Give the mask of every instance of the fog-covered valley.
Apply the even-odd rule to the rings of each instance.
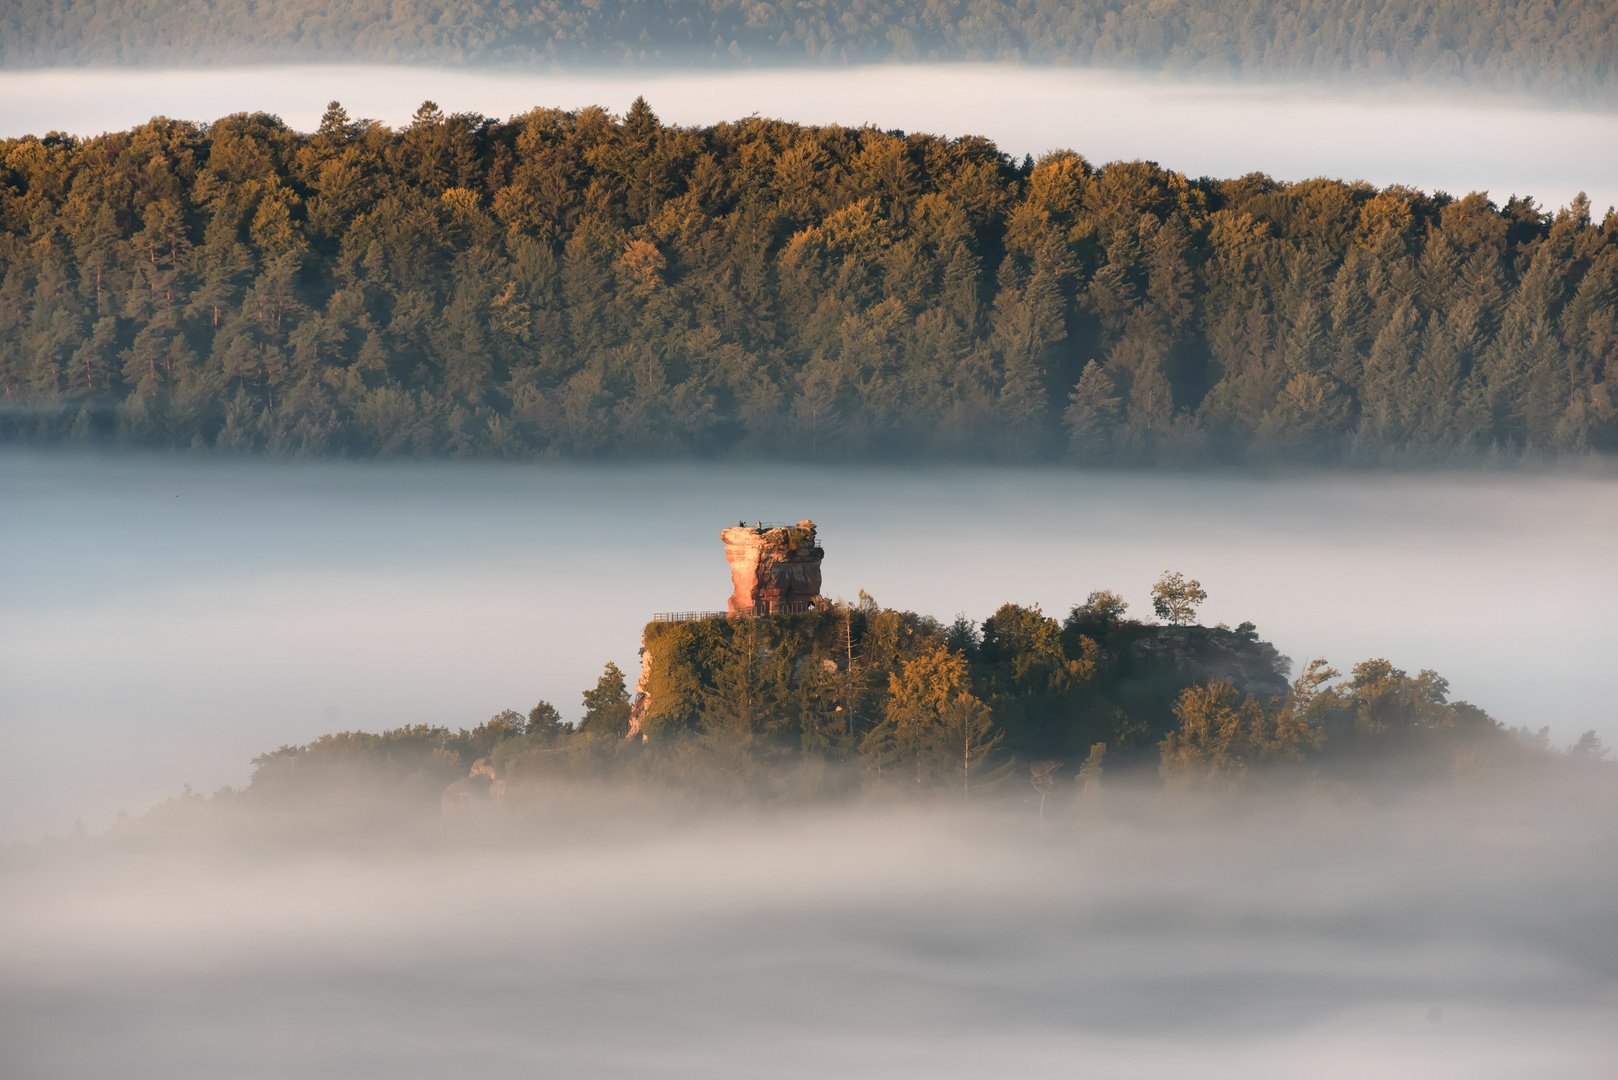
[[[1563,779],[1548,787],[1523,779],[1424,790],[1187,800],[1116,784],[1050,801],[1044,821],[1018,797],[968,813],[946,803],[738,813],[674,810],[629,791],[578,792],[499,827],[452,822],[366,834],[187,802],[108,837],[8,852],[0,863],[0,1060],[14,1077],[426,1077],[430,1076],[731,1077],[1109,1076],[1486,1078],[1602,1075],[1618,1048],[1611,1017],[1618,993],[1612,898],[1618,885],[1612,790]]]
[[[426,723],[471,728],[500,710],[554,701],[571,720],[606,659],[634,673],[641,626],[655,612],[722,607],[730,585],[717,531],[736,520],[816,520],[823,531],[825,593],[852,598],[863,588],[884,604],[950,620],[958,611],[980,621],[1004,601],[1035,604],[1059,618],[1094,589],[1113,589],[1148,614],[1147,586],[1167,567],[1195,575],[1209,591],[1201,622],[1251,622],[1295,662],[1322,655],[1341,668],[1375,655],[1411,671],[1431,667],[1450,680],[1452,692],[1512,726],[1549,727],[1558,746],[1590,728],[1615,741],[1606,665],[1618,638],[1598,598],[1615,593],[1611,540],[1618,518],[1613,482],[1605,477],[1522,473],[1393,476],[1092,473],[1062,470],[406,465],[11,454],[0,460],[0,574],[0,760],[5,840],[65,834],[79,818],[91,832],[183,789],[243,784],[255,755],[328,732]]]
[[[909,4],[504,1],[494,6],[269,2],[0,4],[0,1076],[30,1080],[913,1077],[1487,1080],[1605,1077],[1618,1055],[1618,733],[1611,688],[1618,538],[1618,121],[1608,68],[1617,0],[1454,6]]]

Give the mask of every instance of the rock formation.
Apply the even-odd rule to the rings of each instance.
[[[733,594],[728,600],[727,611],[691,611],[656,614],[642,635],[642,666],[633,698],[627,739],[644,739],[644,724],[652,710],[653,669],[658,657],[653,632],[661,625],[730,617],[796,614],[812,609],[820,596],[823,549],[818,545],[816,524],[808,519],[789,525],[759,523],[723,529],[720,535],[732,576]]]
[[[794,613],[808,609],[820,595],[823,550],[817,543],[815,522],[805,520],[788,526],[741,525],[723,530],[720,535],[731,570],[734,591],[728,602],[729,615]]]
[[[1134,664],[1171,668],[1181,673],[1188,681],[1203,684],[1219,679],[1228,679],[1238,691],[1266,702],[1273,697],[1284,697],[1290,687],[1286,676],[1292,661],[1278,652],[1274,645],[1248,634],[1222,627],[1182,626],[1151,626],[1142,628],[1140,635],[1130,643],[1129,654]]]
[[[444,789],[441,796],[441,813],[443,817],[461,816],[491,812],[504,793],[504,785],[487,759],[478,759],[471,767],[468,777],[453,782]]]

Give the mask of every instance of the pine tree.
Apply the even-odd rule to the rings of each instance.
[[[600,739],[621,739],[629,732],[631,702],[622,671],[610,660],[594,688],[583,692],[584,715],[579,726],[581,731]]]
[[[1121,399],[1115,394],[1112,382],[1099,363],[1092,359],[1086,365],[1069,398],[1070,403],[1063,416],[1069,434],[1068,459],[1081,464],[1098,465],[1110,463],[1112,456],[1112,436],[1119,419]]]

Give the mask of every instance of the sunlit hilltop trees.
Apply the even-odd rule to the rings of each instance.
[[[1576,453],[1618,445],[1618,215],[1595,220],[1582,199],[1552,216],[1532,203],[1337,182],[1191,178],[1146,161],[1095,165],[1068,151],[1015,163],[985,140],[748,120],[699,129],[663,126],[642,100],[624,116],[539,109],[505,122],[424,107],[399,131],[349,118],[335,103],[312,136],[259,113],[203,125],[164,120],[86,141],[58,136],[0,142],[0,436],[10,440],[289,454],[599,458],[959,459],[1137,465],[1251,461],[1384,463],[1468,460],[1488,455]]]
[[[1070,805],[1098,795],[1105,776],[1157,783],[1172,791],[1299,787],[1328,791],[1390,781],[1491,783],[1536,770],[1611,768],[1608,753],[1592,731],[1564,753],[1549,749],[1547,733],[1506,728],[1475,706],[1450,699],[1448,682],[1430,669],[1412,675],[1380,657],[1360,662],[1345,676],[1322,660],[1310,660],[1289,683],[1289,663],[1246,622],[1237,628],[1145,624],[1127,619],[1117,595],[1102,590],[1059,622],[1036,607],[1005,603],[980,625],[963,618],[952,625],[874,603],[829,604],[798,615],[653,623],[645,631],[644,667],[632,702],[623,674],[613,663],[583,696],[584,720],[568,725],[543,701],[527,716],[507,710],[470,731],[412,726],[378,735],[342,733],[257,758],[250,796],[322,798],[354,788],[377,788],[433,816],[603,781],[726,798],[793,800],[878,795],[965,801],[1006,796]]]

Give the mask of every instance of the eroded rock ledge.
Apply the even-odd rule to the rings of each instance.
[[[733,593],[727,602],[730,615],[788,614],[806,610],[820,596],[823,550],[817,542],[815,522],[806,519],[791,526],[741,525],[723,530],[720,534],[732,575]]]

